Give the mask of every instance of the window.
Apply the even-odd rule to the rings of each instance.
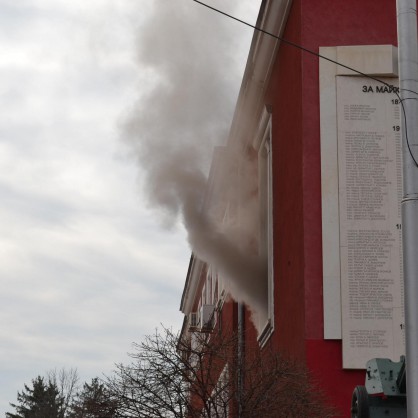
[[[255,141],[254,145],[258,153],[259,207],[259,255],[267,262],[266,271],[267,290],[265,312],[259,315],[259,341],[262,346],[272,334],[274,326],[274,286],[273,263],[273,195],[272,172],[271,116],[269,112],[265,110],[262,117],[259,128],[259,132]]]

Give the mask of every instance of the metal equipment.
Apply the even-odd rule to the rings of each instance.
[[[365,386],[356,386],[352,395],[351,410],[351,418],[407,418],[406,401],[406,380],[405,357],[402,356],[399,362],[393,362],[388,359],[376,358],[368,361],[366,367],[366,373]]]

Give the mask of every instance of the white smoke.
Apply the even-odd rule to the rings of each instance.
[[[135,152],[138,162],[145,173],[144,186],[151,206],[159,211],[166,223],[174,222],[180,218],[187,230],[190,246],[197,257],[217,268],[235,299],[246,302],[255,315],[262,313],[266,295],[266,288],[259,279],[264,276],[264,264],[257,255],[257,185],[256,176],[252,170],[256,165],[251,157],[242,153],[223,150],[220,166],[213,167],[225,178],[225,188],[230,192],[225,196],[216,196],[222,208],[224,199],[241,201],[239,217],[236,213],[232,222],[225,224],[213,210],[203,210],[207,185],[207,175],[215,146],[224,143],[227,137],[242,75],[235,61],[237,40],[247,28],[239,27],[226,18],[206,9],[190,0],[154,0],[152,13],[138,34],[138,63],[141,69],[148,69],[156,81],[148,94],[142,95],[128,116],[123,126],[124,137]],[[233,181],[240,179],[240,187]]]

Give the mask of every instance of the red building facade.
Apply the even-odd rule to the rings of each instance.
[[[261,224],[258,230],[258,250],[267,258],[266,279],[254,278],[255,283],[259,280],[266,306],[262,313],[260,309],[245,309],[242,319],[246,330],[245,337],[247,344],[268,345],[306,364],[323,388],[331,404],[336,407],[342,417],[348,417],[352,391],[355,386],[364,382],[364,369],[343,368],[341,339],[324,337],[323,235],[321,172],[320,58],[316,55],[325,47],[385,45],[397,45],[395,1],[389,0],[292,0],[271,0],[262,2],[257,26],[291,43],[255,31],[228,142],[228,148],[244,150],[248,160],[256,160],[258,199],[264,200],[256,215]],[[196,255],[191,261],[180,308],[187,318],[182,334],[187,334],[191,321],[207,321],[215,313],[219,320],[237,327],[239,311],[234,292],[210,260],[200,260]],[[225,179],[216,171],[216,160],[210,178],[211,188],[217,191],[225,186]],[[227,190],[223,192],[226,203],[216,206],[222,218],[233,216]],[[239,168],[236,175],[243,177]]]

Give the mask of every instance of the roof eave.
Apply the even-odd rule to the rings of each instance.
[[[246,146],[252,141],[251,137],[257,128],[257,123],[264,106],[264,95],[269,82],[272,69],[280,44],[279,38],[281,37],[285,27],[291,6],[293,0],[263,0],[261,5],[256,27],[263,31],[255,29],[240,90],[229,137],[229,144],[234,145],[238,144]]]

